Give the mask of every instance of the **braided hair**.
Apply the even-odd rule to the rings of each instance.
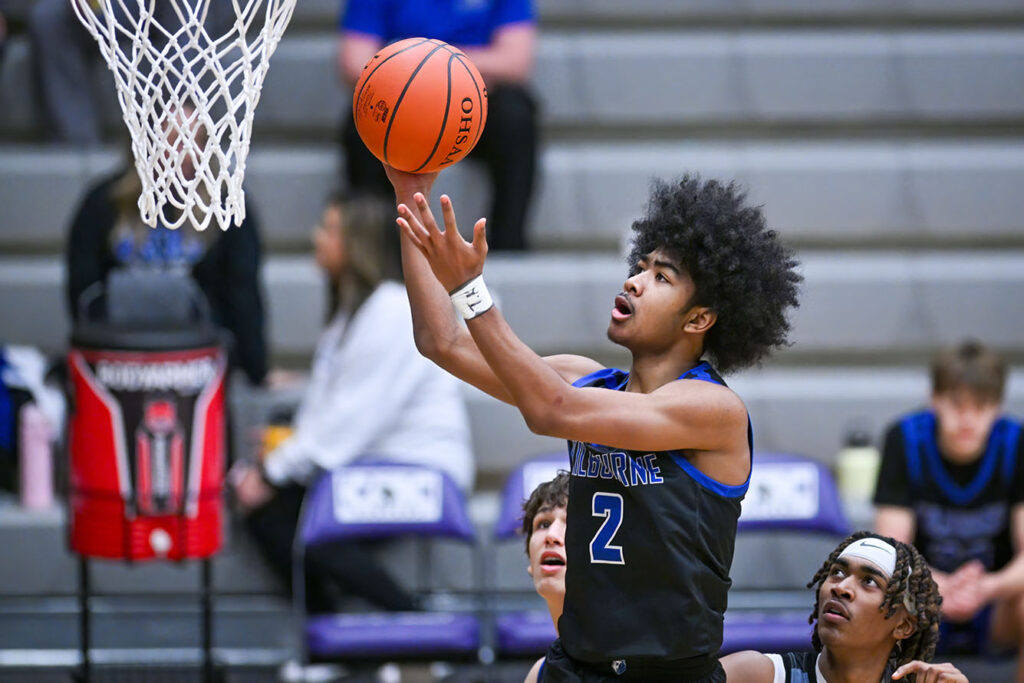
[[[914,660],[931,661],[938,640],[942,599],[925,560],[914,546],[883,536],[862,530],[850,535],[835,548],[807,585],[815,590],[815,605],[807,623],[814,624],[812,640],[815,651],[820,652],[822,648],[816,622],[819,611],[819,589],[830,573],[832,567],[844,549],[852,543],[864,538],[875,538],[886,542],[896,548],[897,557],[893,575],[888,584],[880,609],[886,610],[886,618],[892,617],[900,605],[904,606],[910,615],[916,619],[915,632],[907,638],[895,644],[889,655],[888,664],[891,670]]]

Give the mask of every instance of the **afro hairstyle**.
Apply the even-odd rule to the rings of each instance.
[[[644,217],[633,223],[629,265],[632,270],[640,260],[659,249],[683,267],[697,289],[689,305],[708,307],[716,313],[717,319],[704,338],[704,354],[710,357],[719,372],[725,373],[755,365],[775,349],[787,345],[791,326],[787,315],[789,309],[798,307],[798,286],[803,278],[796,270],[798,263],[792,252],[781,243],[776,232],[767,228],[761,208],[747,204],[746,193],[733,182],[726,184],[716,180],[702,180],[698,175],[689,174],[671,183],[660,180],[654,180]]]

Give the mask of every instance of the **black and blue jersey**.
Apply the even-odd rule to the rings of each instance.
[[[575,661],[597,663],[613,661],[614,666],[692,660],[695,671],[715,657],[721,645],[737,522],[747,485],[727,486],[698,471],[684,451],[636,452],[598,444],[569,441],[571,473],[566,536],[567,567],[564,609],[558,627],[564,649]],[[574,386],[624,390],[630,373],[616,369],[603,369],[577,380]],[[704,361],[678,378],[725,384],[721,377]],[[753,444],[748,422],[748,444]]]
[[[993,426],[983,453],[975,462],[956,464],[943,456],[938,445],[936,415],[927,410],[906,415],[887,431],[875,497],[875,504],[912,508],[916,522],[914,543],[930,565],[943,572],[951,572],[970,560],[979,560],[988,571],[998,571],[1011,560],[1014,553],[1011,538],[1010,512],[1013,506],[1024,502],[1024,442],[1021,438],[1021,423],[1006,417],[1000,418]]]

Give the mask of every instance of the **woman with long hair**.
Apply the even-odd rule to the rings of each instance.
[[[376,197],[335,195],[330,198],[312,238],[315,258],[328,286],[328,321],[317,345],[308,382],[294,420],[292,435],[263,457],[261,466],[240,467],[234,474],[236,497],[268,562],[290,587],[292,543],[305,490],[319,474],[355,461],[409,463],[433,466],[446,472],[464,491],[472,486],[474,468],[469,441],[468,422],[458,382],[418,353],[413,342],[410,305],[402,282],[394,205]],[[338,543],[321,545],[307,553],[307,605],[313,612],[336,609],[331,593],[362,597],[386,609],[407,610],[416,607],[413,598],[390,578],[368,550],[360,545]]]
[[[103,318],[118,312],[107,309],[111,302],[103,298],[96,299],[91,307],[84,306],[100,283],[110,292],[112,282],[120,273],[135,274],[158,272],[165,276],[179,275],[182,282],[191,280],[205,299],[214,323],[231,335],[230,357],[233,367],[241,367],[251,384],[262,385],[267,371],[267,355],[264,331],[264,310],[259,277],[262,251],[256,216],[247,203],[245,221],[225,231],[214,229],[196,231],[187,221],[181,228],[171,229],[160,222],[154,229],[142,222],[138,207],[142,184],[127,147],[122,168],[95,185],[87,192],[75,214],[69,234],[67,253],[67,302],[72,320],[77,324],[82,313]],[[133,300],[146,296],[146,302],[135,302],[135,309],[158,311],[178,308],[181,290],[157,287],[144,292],[131,292]],[[179,127],[195,120],[190,105],[182,105]],[[185,158],[186,174],[192,156]]]

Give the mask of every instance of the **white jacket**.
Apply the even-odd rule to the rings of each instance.
[[[388,280],[377,287],[351,319],[341,312],[332,320],[319,339],[313,361],[310,380],[296,414],[294,435],[272,452],[265,461],[265,474],[275,485],[289,482],[308,483],[318,470],[330,470],[356,460],[424,464],[445,470],[463,490],[470,490],[474,476],[468,420],[458,380],[419,354],[415,346],[410,308],[404,286]]]

